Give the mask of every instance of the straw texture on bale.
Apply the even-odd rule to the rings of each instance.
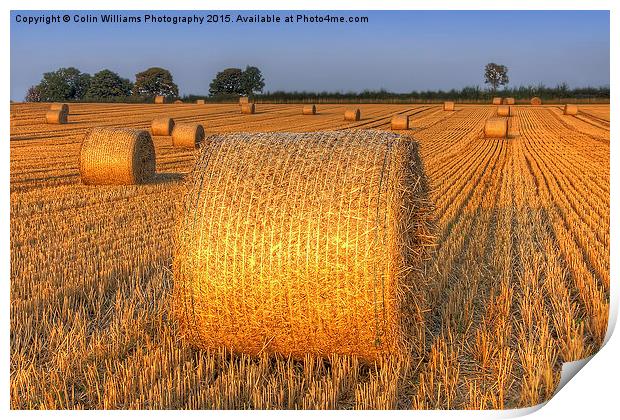
[[[361,113],[359,108],[355,109],[349,109],[345,110],[344,116],[344,120],[349,121],[359,121],[361,118]]]
[[[48,110],[45,115],[46,123],[49,124],[66,124],[67,122],[67,113],[66,113],[61,110]]]
[[[245,103],[241,105],[241,113],[244,114],[254,114],[255,112],[255,104],[253,103]]]
[[[533,97],[530,102],[531,104],[532,105],[537,106],[542,104],[542,100],[538,97]]]
[[[139,184],[147,182],[152,178],[155,172],[155,151],[151,136],[148,131],[117,128],[100,128],[92,128],[82,143],[80,154],[80,173],[83,184],[116,184],[120,185]]]
[[[500,97],[494,97],[492,101],[492,104],[495,105],[501,105],[502,103],[502,98]]]
[[[508,131],[508,120],[505,118],[489,118],[485,123],[484,131],[485,137],[494,138],[506,138]]]
[[[315,115],[316,113],[316,106],[314,105],[307,105],[309,106],[304,106],[302,109],[302,114],[305,115]]]
[[[409,119],[407,115],[397,115],[392,117],[391,122],[391,129],[394,130],[408,130],[409,128]]]
[[[503,117],[507,117],[512,115],[513,112],[511,107],[507,105],[501,105],[497,107],[497,116]]]
[[[151,131],[152,135],[157,136],[170,136],[172,132],[175,125],[174,119],[169,117],[160,117],[152,120],[151,127]]]
[[[241,105],[250,103],[249,102],[249,97],[245,96],[241,96],[240,98],[239,96],[239,104]]]
[[[455,105],[456,104],[452,101],[448,101],[444,102],[443,110],[445,111],[454,111]]]
[[[198,99],[197,101],[196,99],[196,104],[200,105],[204,105],[205,104],[205,100],[203,99]]]
[[[164,96],[158,95],[159,96],[155,96],[154,102],[157,104],[164,104],[165,102],[165,98]]]
[[[52,110],[59,110],[67,114],[69,113],[69,108],[68,104],[64,103],[53,103],[50,107],[49,109]]]
[[[515,99],[511,97],[507,97],[509,98],[504,98],[503,104],[506,105],[514,105],[515,103]]]
[[[332,354],[358,355],[362,360],[373,361],[384,355],[423,348],[426,277],[422,275],[420,261],[428,244],[426,186],[416,142],[403,140],[395,134],[375,131],[343,131],[315,133],[240,133],[214,136],[202,150],[192,175],[186,183],[187,193],[182,205],[174,263],[173,312],[177,318],[182,338],[197,347],[205,349],[227,348],[234,352],[255,355],[266,352],[302,358],[308,353],[326,357]]]
[[[174,147],[191,148],[198,148],[205,137],[205,132],[203,127],[201,124],[189,123],[184,124],[175,124],[175,125],[172,131],[172,142]]]
[[[578,109],[577,105],[571,104],[565,104],[564,109],[564,114],[567,115],[575,115],[578,113]]]

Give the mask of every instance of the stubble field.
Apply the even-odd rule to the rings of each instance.
[[[301,105],[258,105],[255,115],[240,115],[238,105],[72,104],[68,125],[45,125],[46,104],[11,104],[11,184],[11,407],[21,408],[510,408],[534,405],[550,398],[560,378],[561,363],[589,356],[598,350],[606,333],[609,303],[609,105],[581,105],[578,116],[563,116],[560,106],[516,106],[508,139],[485,139],[482,132],[485,120],[495,114],[496,106],[457,105],[455,112],[445,112],[440,105],[361,105],[362,121],[343,122],[344,105],[321,105],[317,116],[301,116]],[[176,203],[181,200],[183,178],[192,168],[195,152],[173,149],[170,137],[154,137],[158,176],[149,186],[82,186],[78,171],[80,143],[90,126],[147,128],[155,116],[170,115],[178,122],[202,122],[207,132],[308,131],[355,128],[388,130],[392,115],[409,114],[413,129],[402,133],[416,138],[431,190],[436,229],[433,256],[423,267],[433,286],[428,292],[433,309],[427,313],[423,358],[390,358],[379,367],[367,367],[352,357],[334,356],[327,361],[308,356],[303,362],[265,355],[255,358],[194,350],[179,341],[170,308]]]

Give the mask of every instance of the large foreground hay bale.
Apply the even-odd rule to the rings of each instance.
[[[452,101],[448,101],[444,102],[443,110],[445,111],[454,111],[455,105],[456,104]]]
[[[151,127],[151,131],[152,135],[157,136],[170,136],[173,130],[175,123],[173,118],[167,117],[160,117],[152,120]]]
[[[155,151],[151,136],[148,131],[116,128],[92,128],[82,143],[80,154],[80,173],[83,184],[139,184],[147,182],[152,178],[155,172]]]
[[[571,104],[565,104],[564,109],[564,114],[567,115],[577,115],[578,111],[578,109],[577,105]]]
[[[161,95],[157,95],[159,96],[155,96],[154,101],[157,104],[164,104],[165,102],[165,97]]]
[[[186,183],[187,192],[179,221],[177,246],[175,252],[173,306],[183,338],[199,348],[208,349],[224,348],[253,355],[265,352],[303,358],[307,353],[326,356],[336,353],[354,355],[370,361],[417,346],[423,346],[426,279],[420,272],[420,261],[428,244],[426,188],[415,142],[390,133],[374,131],[342,131],[317,133],[262,133],[213,136],[202,150],[193,173]]]
[[[409,119],[407,115],[397,115],[392,117],[391,122],[391,129],[394,130],[408,130],[409,128]]]
[[[253,103],[245,103],[241,105],[241,113],[244,114],[254,114],[255,112],[255,104]]]
[[[515,99],[512,97],[511,97],[504,98],[504,102],[503,100],[504,105],[514,105],[515,103]]]
[[[314,104],[312,105],[303,106],[302,110],[302,114],[305,115],[315,115],[316,113],[316,107]]]
[[[492,104],[495,105],[501,105],[502,103],[502,97],[494,97],[492,100]]]
[[[52,110],[58,111],[59,110],[67,114],[69,113],[69,108],[68,104],[64,103],[52,103],[49,109]]]
[[[359,108],[354,108],[356,109],[349,109],[345,110],[344,116],[344,120],[349,121],[359,121],[361,118],[361,113]]]
[[[245,96],[240,96],[239,99],[239,105],[248,104],[249,102],[249,97]]]
[[[198,148],[205,137],[204,127],[200,124],[192,123],[187,123],[183,124],[176,124],[172,132],[172,142],[174,147],[191,148],[191,149]]]
[[[505,118],[491,118],[486,121],[485,125],[484,130],[485,137],[492,138],[506,138],[508,131],[508,120]]]
[[[537,97],[532,97],[530,101],[531,105],[538,106],[542,104],[542,102],[541,98]]]
[[[67,122],[67,113],[66,113],[61,110],[48,110],[45,115],[45,119],[47,124],[66,124]]]
[[[497,116],[502,117],[508,117],[512,115],[513,111],[511,107],[507,105],[501,105],[497,107]]]
[[[204,105],[205,104],[205,100],[203,99],[198,99],[197,101],[196,99],[196,104],[200,105]]]

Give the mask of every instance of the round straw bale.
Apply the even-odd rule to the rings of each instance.
[[[451,101],[448,101],[444,102],[444,108],[443,106],[444,111],[454,111],[455,103]]]
[[[349,109],[345,110],[344,116],[344,120],[349,121],[359,121],[361,118],[361,113],[359,108],[354,108],[356,109]]]
[[[428,307],[425,292],[429,284],[420,267],[429,242],[427,193],[416,141],[404,140],[392,133],[365,130],[315,133],[240,133],[214,136],[201,151],[194,170],[186,185],[187,193],[182,203],[174,261],[173,312],[178,321],[182,338],[194,346],[205,349],[227,348],[237,353],[256,355],[264,352],[302,358],[308,353],[326,357],[332,354],[354,355],[368,361],[378,360],[382,356],[424,348],[424,312]]]
[[[538,97],[533,97],[530,102],[531,104],[532,105],[537,106],[542,104],[542,100]]]
[[[506,138],[508,131],[508,120],[504,118],[491,118],[486,121],[485,125],[484,130],[485,137],[496,138]]]
[[[47,125],[48,124],[66,124],[67,122],[67,114],[61,110],[48,110],[46,113],[45,117]]]
[[[165,97],[161,95],[157,95],[156,97],[155,95],[154,102],[157,104],[164,104],[165,102]]]
[[[316,113],[316,106],[314,105],[309,105],[307,106],[303,106],[302,110],[302,114],[305,115],[315,115]]]
[[[492,104],[495,105],[501,105],[502,103],[502,98],[500,97],[494,97],[492,100]]]
[[[68,104],[64,103],[52,103],[49,109],[52,110],[59,110],[67,114],[69,113],[69,108]]]
[[[152,120],[151,127],[151,132],[153,136],[170,136],[172,132],[175,125],[174,119],[169,117],[160,117]]]
[[[397,115],[392,117],[391,122],[391,129],[394,130],[408,130],[409,128],[409,119],[407,115]]]
[[[497,116],[503,117],[507,117],[512,115],[513,112],[511,107],[507,105],[501,105],[497,107]]]
[[[155,151],[151,136],[146,130],[139,130],[116,128],[100,128],[92,128],[82,143],[80,154],[80,173],[83,184],[117,184],[122,185],[147,183],[153,176],[155,172]]]
[[[249,102],[249,97],[245,96],[240,96],[239,99],[239,104],[241,105],[250,103]]]
[[[253,103],[245,103],[241,105],[241,113],[244,114],[254,114],[255,112],[255,104]]]
[[[191,149],[198,148],[205,137],[205,132],[203,127],[201,124],[189,123],[187,124],[176,124],[172,131],[172,142],[174,147],[193,148]]]
[[[515,103],[515,99],[511,97],[506,97],[508,98],[504,98],[504,105],[514,105]]]
[[[564,109],[564,114],[567,115],[577,115],[578,111],[578,109],[577,105],[571,104],[565,104]]]
[[[179,99],[178,99],[174,101],[174,104],[183,104],[183,101]]]
[[[196,104],[200,105],[204,105],[205,104],[205,100],[203,99],[198,99],[197,101],[196,99]]]

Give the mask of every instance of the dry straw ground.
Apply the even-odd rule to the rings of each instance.
[[[261,112],[250,119],[239,113],[239,105],[165,105],[73,104],[69,125],[47,125],[42,122],[48,104],[11,105],[11,131],[11,407],[16,408],[277,408],[504,408],[535,404],[551,397],[560,375],[561,362],[593,354],[602,343],[607,324],[609,287],[609,106],[581,106],[577,115],[564,115],[561,106],[515,106],[510,139],[484,139],[484,122],[495,114],[495,106],[456,106],[455,112],[445,113],[441,105],[363,105],[361,121],[343,122],[344,107],[325,104],[314,118],[301,117],[298,105],[261,105]],[[196,351],[178,341],[178,329],[171,315],[174,203],[182,199],[182,175],[190,171],[197,151],[173,148],[170,137],[154,137],[157,154],[157,181],[143,186],[84,186],[79,181],[79,143],[92,126],[121,126],[147,130],[155,115],[170,114],[179,122],[204,123],[208,132],[329,130],[345,128],[389,129],[392,116],[408,114],[430,185],[436,225],[435,258],[423,267],[431,285],[428,298],[433,309],[425,314],[426,337],[422,359],[388,358],[381,368],[364,366],[355,358],[334,355],[326,360],[308,356],[301,362],[265,355],[232,357],[223,351]]]

